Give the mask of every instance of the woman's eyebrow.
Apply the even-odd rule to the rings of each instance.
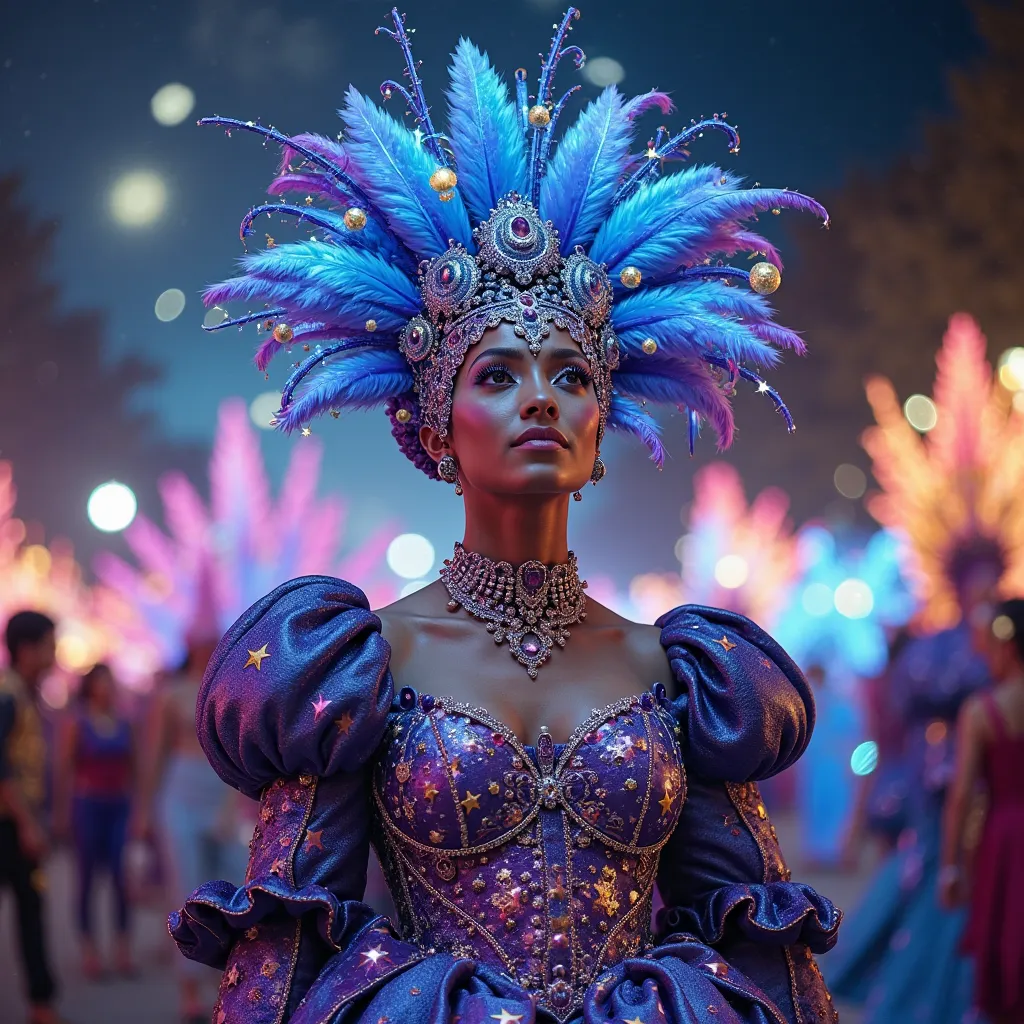
[[[517,347],[495,347],[480,352],[470,365],[472,367],[482,360],[487,359],[501,358],[514,359],[521,359],[524,353],[523,350]]]

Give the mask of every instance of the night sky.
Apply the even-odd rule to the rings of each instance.
[[[0,51],[0,173],[20,171],[37,217],[60,221],[53,274],[67,305],[100,308],[108,314],[110,354],[136,351],[164,366],[165,380],[137,400],[156,411],[169,436],[210,440],[219,400],[235,393],[250,399],[282,380],[280,367],[269,385],[251,365],[254,333],[204,335],[199,295],[204,284],[230,276],[241,249],[236,226],[248,207],[263,200],[278,157],[253,137],[194,127],[196,117],[209,114],[261,119],[287,132],[337,132],[336,110],[350,81],[374,96],[381,79],[401,76],[400,51],[372,29],[388,20],[387,4],[343,1],[268,5],[237,0],[142,4],[131,0],[67,0],[12,6],[5,13]],[[656,86],[672,93],[678,107],[669,124],[725,110],[742,131],[743,152],[730,158],[718,138],[705,138],[694,150],[695,159],[722,162],[764,183],[826,194],[856,171],[876,172],[919,144],[924,125],[947,109],[946,70],[968,60],[978,49],[967,8],[954,0],[864,0],[859,4],[811,2],[640,3],[588,0],[570,40],[592,57],[612,57],[626,68],[622,89],[632,93]],[[608,444],[609,479],[574,512],[578,544],[596,570],[622,576],[670,566],[680,503],[688,499],[690,470],[682,452],[660,480],[631,442]],[[414,471],[394,447],[383,412],[315,425],[327,446],[324,488],[342,490],[351,501],[356,534],[388,508],[445,551],[459,528],[459,507],[451,493]],[[508,77],[521,64],[534,73],[561,5],[532,0],[503,4],[416,0],[405,5],[429,98],[441,112],[447,54],[461,33],[474,39]],[[107,197],[119,174],[138,169],[154,171],[166,181],[169,201],[162,217],[149,227],[123,228],[111,218]],[[635,480],[664,507],[628,537],[602,518],[600,490]],[[161,127],[150,114],[150,97],[168,82],[184,82],[197,96],[192,114],[176,127]],[[153,302],[168,287],[187,295],[185,311],[170,323],[156,320]],[[264,434],[264,449],[275,476],[283,468],[292,439]],[[744,444],[784,444],[787,436],[752,430],[744,434]],[[284,239],[295,235],[263,218],[259,228]],[[556,83],[564,89],[577,78],[567,62]],[[584,83],[583,101],[597,95],[597,86]]]

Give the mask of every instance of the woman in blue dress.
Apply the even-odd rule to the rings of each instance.
[[[401,450],[425,473],[452,485],[465,502],[466,532],[435,583],[375,614],[354,584],[311,576],[281,586],[238,619],[213,655],[198,699],[197,724],[203,748],[223,780],[262,802],[245,884],[206,883],[169,920],[184,955],[224,969],[216,1022],[510,1024],[541,1022],[788,1022],[834,1019],[813,955],[833,945],[840,913],[810,888],[791,880],[756,784],[798,759],[813,728],[813,697],[799,670],[771,638],[739,614],[681,606],[652,626],[633,624],[588,598],[566,535],[571,497],[606,476],[600,448],[607,428],[629,431],[663,455],[646,399],[685,408],[693,433],[706,418],[728,444],[734,385],[752,379],[788,415],[774,391],[740,360],[772,362],[774,345],[800,347],[794,334],[774,324],[764,294],[779,284],[774,251],[743,224],[754,211],[790,207],[825,213],[810,199],[785,190],[745,189],[717,167],[661,173],[700,132],[722,132],[735,148],[735,129],[714,118],[635,151],[635,120],[651,106],[669,112],[662,93],[627,100],[610,88],[589,106],[551,154],[553,129],[571,94],[554,102],[551,83],[558,60],[584,57],[564,39],[578,13],[571,9],[557,28],[535,98],[517,71],[515,101],[476,47],[463,39],[453,58],[448,132],[434,130],[400,15],[387,30],[406,57],[406,83],[385,82],[383,96],[401,95],[415,119],[412,132],[351,89],[342,139],[283,135],[249,121],[213,120],[279,141],[286,155],[273,193],[299,189],[307,204],[272,206],[314,225],[317,237],[246,256],[244,276],[209,290],[208,301],[261,300],[270,308],[254,317],[268,333],[257,358],[261,366],[280,348],[314,349],[285,384],[278,425],[303,431],[317,413],[384,403]],[[383,863],[398,919],[378,917],[362,900],[370,842]],[[748,272],[709,262],[742,249],[770,254]],[[653,928],[650,903],[657,886],[666,904]]]

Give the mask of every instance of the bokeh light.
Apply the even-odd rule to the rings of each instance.
[[[1014,638],[1016,630],[1013,622],[1008,615],[999,615],[992,621],[991,631],[995,638],[1001,641],[1008,641]]]
[[[837,611],[846,618],[855,619],[865,618],[870,614],[874,606],[874,596],[871,589],[865,581],[855,578],[850,578],[845,580],[836,587],[833,600]]]
[[[387,564],[396,575],[408,580],[418,580],[426,576],[434,565],[435,557],[434,547],[427,538],[415,533],[406,533],[395,537],[388,546],[386,556]]]
[[[865,492],[867,485],[867,477],[863,470],[853,464],[843,463],[837,467],[834,473],[834,486],[841,495],[852,500],[860,499]]]
[[[878,747],[876,742],[868,740],[858,745],[851,754],[850,765],[852,772],[858,776],[867,776],[876,770],[878,762]]]
[[[119,224],[129,227],[140,227],[150,225],[160,218],[165,208],[167,199],[167,189],[163,180],[152,171],[140,170],[124,174],[115,181],[109,196],[109,204],[112,215]]]
[[[910,396],[904,404],[904,415],[910,425],[916,430],[922,433],[926,433],[935,427],[937,420],[937,410],[933,401],[925,395],[917,394]]]
[[[267,391],[256,396],[249,405],[249,415],[252,423],[260,429],[269,430],[274,429],[272,422],[281,405],[281,394],[276,391]]]
[[[611,57],[601,56],[588,59],[582,71],[583,77],[592,84],[602,88],[622,82],[625,77],[625,70],[622,64]]]
[[[207,328],[215,327],[222,323],[229,318],[228,311],[218,306],[214,306],[205,312],[203,320],[203,326]]]
[[[1016,392],[1024,391],[1024,347],[1013,347],[1004,351],[1000,357],[998,365],[999,382],[1009,391]]]
[[[416,579],[408,582],[401,587],[400,592],[400,597],[406,597],[420,590],[429,585],[429,581],[421,579]]]
[[[177,288],[172,288],[164,291],[159,295],[155,303],[154,310],[157,319],[163,322],[170,322],[177,318],[185,308],[186,298],[183,291]]]
[[[834,606],[834,591],[824,583],[814,582],[805,587],[801,597],[801,602],[804,610],[810,615],[816,617],[823,617],[829,614]]]
[[[716,582],[721,586],[727,589],[737,589],[743,586],[749,575],[749,568],[747,562],[742,556],[735,554],[728,554],[721,557],[715,565],[714,574]]]
[[[125,484],[115,481],[109,481],[95,488],[89,497],[87,504],[87,513],[89,520],[95,528],[103,532],[120,532],[129,526],[134,519],[137,511],[137,502],[134,492]]]
[[[175,82],[161,87],[152,97],[150,103],[152,115],[159,124],[166,126],[174,126],[180,124],[193,110],[195,103],[195,94],[187,85]]]

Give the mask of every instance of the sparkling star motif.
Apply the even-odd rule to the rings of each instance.
[[[231,968],[228,971],[225,979],[229,987],[234,987],[240,982],[240,972],[237,965],[232,964]]]
[[[438,795],[439,791],[432,781],[428,781],[424,790],[424,797],[428,802],[432,803],[434,798]]]
[[[518,1024],[523,1018],[524,1014],[513,1014],[502,1007],[500,1014],[492,1014],[491,1018],[496,1020],[501,1024]]]
[[[466,814],[475,809],[479,811],[479,800],[480,794],[473,794],[471,791],[467,790],[466,796],[460,803]]]
[[[265,644],[257,650],[248,650],[248,659],[243,668],[244,669],[253,666],[260,672],[261,666],[263,660],[270,657],[268,650],[268,644]]]
[[[737,644],[729,640],[728,636],[724,635],[721,639],[715,640],[713,642],[721,645],[726,652],[728,652],[735,648]]]
[[[720,962],[713,962],[707,965],[708,968],[715,976],[724,978],[728,976],[729,970],[727,964]]]
[[[670,812],[674,798],[671,792],[671,788],[666,782],[663,798],[659,801],[659,805],[662,809],[662,814],[666,815]]]
[[[347,735],[354,721],[354,717],[347,710],[338,718],[334,720],[340,735]]]
[[[316,721],[320,716],[332,702],[325,699],[322,693],[320,693],[316,701],[311,702],[315,716]]]
[[[306,850],[323,850],[322,839],[323,830],[307,830],[305,845]]]
[[[425,133],[418,127],[413,130],[412,135],[413,133],[417,146],[421,145]]]
[[[307,427],[303,427],[301,430],[301,437],[311,437],[311,428]]]
[[[364,958],[363,966],[367,967],[376,966],[379,960],[389,958],[389,953],[381,949],[379,945],[359,954]]]

